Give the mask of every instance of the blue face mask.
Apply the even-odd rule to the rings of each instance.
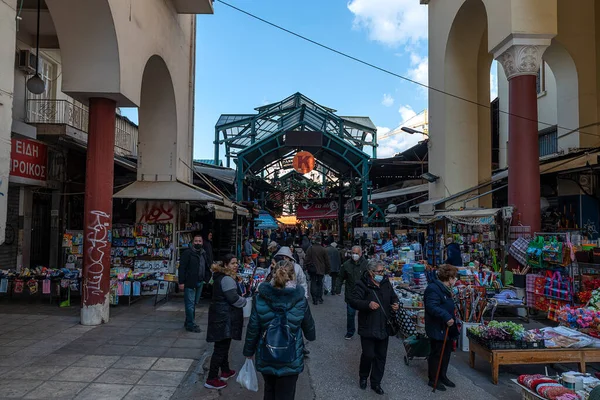
[[[380,283],[383,281],[384,277],[385,276],[379,275],[375,275],[374,278],[375,282]]]
[[[455,295],[458,295],[459,291],[457,287],[455,285],[452,289],[452,293]]]

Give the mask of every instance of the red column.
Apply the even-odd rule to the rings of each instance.
[[[541,226],[539,155],[536,75],[520,75],[509,79],[509,128],[508,161],[509,170],[508,185],[508,203],[516,208],[513,217],[513,224],[519,224],[519,217],[522,226],[530,226],[533,233],[539,231]]]
[[[91,98],[89,105],[89,124],[85,188],[84,245],[81,322],[84,325],[97,325],[108,322],[109,314],[110,262],[111,241],[114,156],[116,102],[105,98]]]

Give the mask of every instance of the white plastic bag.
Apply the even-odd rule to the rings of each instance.
[[[258,380],[256,372],[254,365],[253,360],[247,358],[238,375],[236,382],[240,384],[244,388],[256,392],[258,391]]]
[[[323,285],[325,291],[330,292],[332,291],[332,279],[330,275],[326,275],[324,276]]]

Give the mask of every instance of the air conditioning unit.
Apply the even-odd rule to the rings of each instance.
[[[19,50],[18,57],[18,68],[26,73],[26,74],[31,75],[35,73],[37,63],[37,59],[36,55],[29,50]]]

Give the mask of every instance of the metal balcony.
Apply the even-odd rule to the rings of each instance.
[[[84,134],[87,141],[87,137],[89,118],[89,112],[86,106],[73,103],[67,100],[45,100],[31,99],[27,101],[27,123],[40,125],[44,124],[60,126],[68,126],[77,130]],[[115,138],[115,152],[120,155],[137,155],[138,137],[138,127],[133,123],[123,116],[116,115]],[[59,130],[46,130],[45,134],[67,134],[66,130],[57,129]]]

